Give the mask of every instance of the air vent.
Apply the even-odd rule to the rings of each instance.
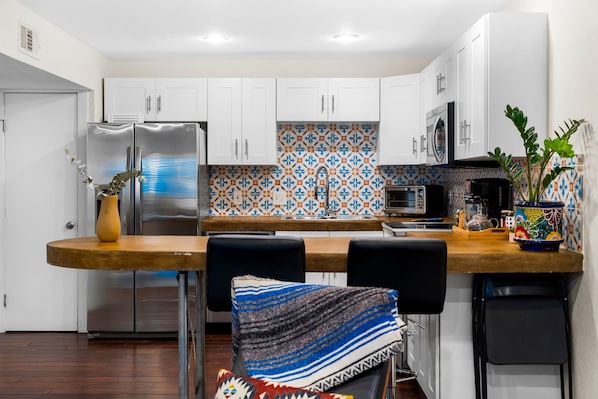
[[[112,114],[107,117],[109,123],[143,123],[144,121],[144,115],[142,114]]]
[[[21,23],[19,26],[19,47],[20,51],[33,57],[38,59],[38,50],[39,46],[37,33],[32,29],[28,27]]]

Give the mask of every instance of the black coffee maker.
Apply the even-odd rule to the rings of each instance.
[[[501,217],[501,210],[512,210],[513,206],[513,194],[512,187],[507,179],[497,178],[481,178],[477,179],[466,180],[470,194],[481,198],[482,204],[487,206],[486,210],[488,219],[494,218],[500,221]]]

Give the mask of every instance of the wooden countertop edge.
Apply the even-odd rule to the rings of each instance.
[[[125,236],[115,243],[101,243],[94,237],[85,237],[68,240],[54,241],[47,244],[47,262],[52,265],[72,268],[106,270],[146,270],[150,271],[169,270],[188,271],[205,269],[206,236]],[[452,238],[446,240],[448,249],[447,269],[449,273],[490,273],[523,272],[530,273],[551,272],[578,273],[583,271],[583,255],[572,251],[562,250],[555,252],[538,252],[522,251],[516,245],[503,242],[478,242]],[[351,237],[337,237],[335,238],[305,238],[306,254],[306,271],[311,272],[346,272],[347,247]],[[441,233],[428,236],[440,238],[449,233]]]

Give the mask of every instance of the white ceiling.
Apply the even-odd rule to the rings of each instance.
[[[50,0],[18,0],[47,20],[113,59],[229,57],[291,57],[320,56],[324,57],[387,56],[402,58],[431,58],[437,55],[486,12],[498,11],[508,0]],[[352,44],[338,43],[331,39],[333,35],[346,32],[356,33],[361,37]],[[231,37],[227,42],[217,45],[204,42],[199,38],[213,32]]]

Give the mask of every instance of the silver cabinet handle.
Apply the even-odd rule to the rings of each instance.
[[[70,230],[74,228],[75,227],[75,223],[72,221],[67,221],[65,225],[66,229]]]
[[[235,139],[235,158],[238,159],[238,139]]]
[[[422,152],[422,153],[426,151],[426,146],[425,141],[426,143],[426,137],[423,135],[421,135],[420,138],[420,152]]]
[[[245,139],[245,158],[248,159],[248,139]]]
[[[146,111],[148,114],[151,110],[151,95],[147,97],[146,102],[147,103],[146,106]]]
[[[324,104],[325,98],[325,97],[323,94],[321,97],[321,113],[324,113],[324,109],[325,103]]]
[[[470,137],[466,136],[466,130],[470,129],[468,128],[472,125],[468,124],[466,120],[463,120],[460,124],[460,142],[462,145],[466,141],[471,139]]]
[[[418,153],[417,152],[417,141],[415,137],[413,137],[412,148],[413,155],[414,154]]]
[[[332,98],[332,112],[334,115],[335,111],[335,96],[333,93]]]
[[[157,113],[160,113],[161,111],[161,96],[160,94],[157,98]]]

